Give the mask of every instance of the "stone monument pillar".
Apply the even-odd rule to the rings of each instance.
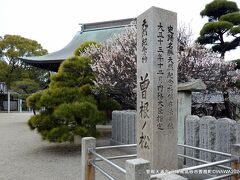
[[[148,160],[151,165],[151,169],[159,170],[162,169],[177,169],[178,164],[177,161],[177,104],[177,13],[154,7],[152,7],[137,18],[137,150],[138,158],[142,158]]]

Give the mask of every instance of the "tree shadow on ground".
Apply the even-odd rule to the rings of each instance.
[[[50,143],[43,146],[32,151],[34,152],[31,153],[47,154],[57,156],[72,156],[81,155],[81,145],[77,145],[68,143],[58,144],[50,144]]]
[[[44,145],[33,150],[32,153],[46,154],[58,156],[67,156],[65,155],[72,156],[81,155],[81,146],[79,143],[78,145],[73,143],[50,143],[46,142]],[[110,139],[108,138],[98,138],[96,144],[97,147],[102,146],[109,146],[110,144]]]

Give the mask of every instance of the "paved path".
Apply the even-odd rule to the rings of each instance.
[[[48,143],[47,141],[42,141],[40,135],[30,130],[27,124],[27,121],[32,114],[28,113],[0,113],[0,180],[76,180],[81,178],[81,147],[69,143],[61,144]],[[120,180],[124,177],[112,168],[106,165],[100,166],[104,168],[110,173],[117,177]],[[121,155],[125,153],[119,150],[115,150],[113,151],[105,151],[100,153],[106,156]],[[96,180],[102,180],[107,179],[97,172],[96,175]],[[109,141],[107,140],[98,140],[98,144],[103,144],[108,145]],[[114,161],[123,167],[124,165],[124,161],[119,161]]]

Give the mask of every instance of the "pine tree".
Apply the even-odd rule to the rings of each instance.
[[[31,95],[28,99],[28,105],[33,108],[45,108],[40,113],[31,117],[28,122],[29,125],[32,130],[36,129],[41,134],[43,139],[52,142],[58,142],[73,141],[74,135],[87,136],[97,136],[98,134],[96,127],[96,124],[101,123],[106,119],[104,112],[98,110],[96,98],[93,93],[94,83],[95,78],[91,66],[91,58],[80,56],[74,56],[64,61],[61,65],[58,72],[51,77],[51,82],[48,89]]]
[[[212,50],[221,54],[221,57],[224,57],[225,53],[230,50],[234,49],[240,45],[240,12],[238,7],[236,3],[232,1],[224,0],[215,0],[210,3],[206,5],[204,10],[201,11],[200,15],[203,17],[208,17],[208,23],[206,23],[203,27],[200,32],[200,36],[197,40],[199,43],[204,45],[208,44],[212,44]],[[230,36],[233,38],[232,39],[228,41],[226,38]]]

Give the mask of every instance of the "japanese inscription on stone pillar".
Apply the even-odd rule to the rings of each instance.
[[[177,18],[176,13],[154,7],[152,7],[137,18],[137,152],[138,156],[151,162],[151,168],[159,169],[177,169],[177,89]]]

